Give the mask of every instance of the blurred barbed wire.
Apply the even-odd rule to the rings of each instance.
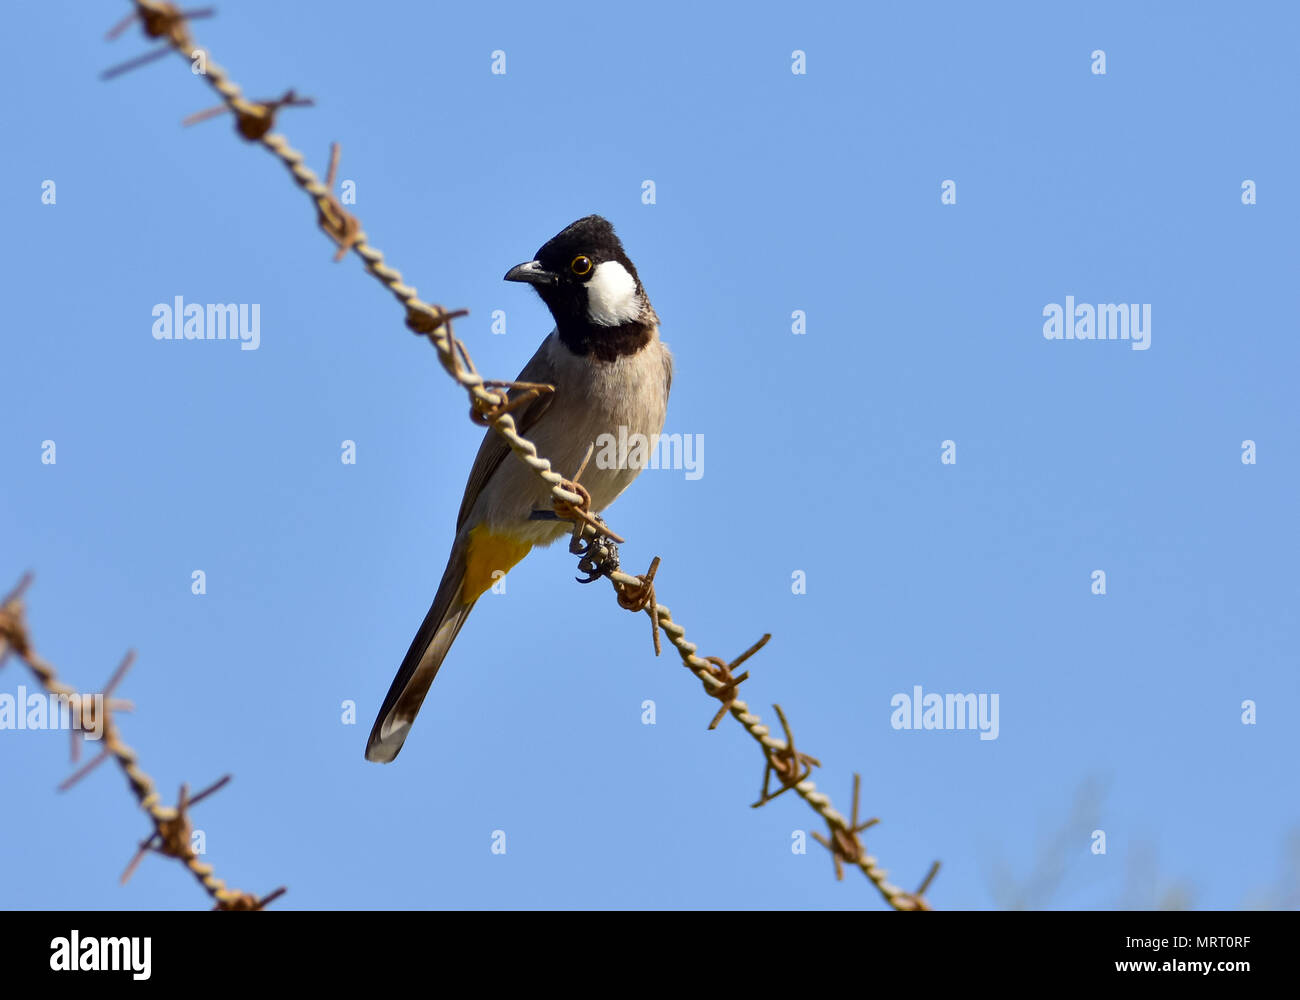
[[[72,762],[76,764],[82,739],[93,732],[101,752],[59,785],[61,791],[69,789],[108,759],[113,759],[123,773],[140,809],[150,818],[153,828],[121,875],[124,884],[147,853],[155,853],[175,859],[192,874],[220,910],[260,910],[286,891],[284,886],[263,897],[230,888],[215,874],[212,866],[201,860],[192,843],[193,828],[188,810],[230,782],[229,774],[193,796],[183,784],[175,806],[165,806],[153,780],[139,765],[135,752],[123,741],[114,714],[131,709],[131,704],[112,695],[134,661],[134,653],[129,651],[100,692],[84,693],[62,681],[53,665],[36,652],[28,629],[23,597],[32,580],[28,573],[0,604],[0,668],[11,653],[26,664],[46,692],[57,699],[56,705],[66,706],[72,739]]]

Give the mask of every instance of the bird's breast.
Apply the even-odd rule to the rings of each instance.
[[[667,349],[657,337],[638,352],[608,361],[574,355],[553,337],[551,351],[557,389],[556,399],[532,436],[542,454],[551,459],[552,467],[571,479],[591,446],[592,454],[580,480],[592,495],[592,507],[598,511],[609,505],[639,474],[664,425],[667,401]]]

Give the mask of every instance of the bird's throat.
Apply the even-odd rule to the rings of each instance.
[[[574,354],[580,356],[592,356],[599,360],[609,362],[636,353],[648,345],[655,335],[655,325],[638,320],[616,326],[601,326],[584,322],[556,323],[559,340]]]

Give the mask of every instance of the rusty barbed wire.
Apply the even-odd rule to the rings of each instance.
[[[778,703],[773,706],[781,722],[785,733],[784,750],[769,752],[759,800],[751,805],[756,809],[779,796],[810,776],[812,766],[822,766],[818,759],[796,749],[793,734],[783,710]],[[781,785],[780,790],[774,793],[769,791],[770,778],[776,776]]]
[[[188,809],[230,782],[229,774],[192,798],[183,784],[175,807],[163,805],[153,779],[139,766],[135,752],[123,742],[113,713],[130,708],[130,703],[109,697],[134,661],[134,652],[128,652],[95,702],[95,695],[78,691],[61,680],[55,668],[35,651],[27,626],[23,596],[33,579],[29,572],[0,604],[0,668],[11,653],[26,664],[44,690],[70,706],[70,717],[78,721],[72,731],[75,748],[78,731],[100,731],[101,752],[59,785],[60,792],[69,789],[109,758],[116,760],[139,806],[153,824],[153,832],[142,842],[120,879],[124,884],[147,853],[155,853],[178,860],[197,880],[219,910],[260,910],[287,891],[283,886],[263,897],[227,887],[215,874],[212,866],[200,860],[191,843],[193,830]],[[78,759],[74,749],[73,764]]]
[[[520,434],[510,413],[524,399],[510,400],[509,389],[522,388],[526,394],[554,388],[485,380],[478,373],[463,342],[454,336],[451,321],[465,313],[420,300],[417,289],[404,282],[401,272],[386,264],[383,253],[371,244],[359,220],[340,206],[332,191],[339,155],[338,143],[333,144],[326,183],[322,183],[284,136],[271,132],[279,107],[303,103],[291,89],[278,101],[250,101],[224,70],[190,35],[183,11],[164,0],[131,0],[147,37],[163,40],[182,57],[206,68],[200,75],[234,116],[239,137],[262,146],[288,170],[293,181],[315,203],[319,226],[337,246],[336,261],[351,251],[405,309],[407,328],[430,341],[444,370],[469,394],[472,420],[490,428],[504,439],[512,452],[549,486],[556,516],[576,523],[571,551],[582,556],[579,568],[592,580],[603,576],[610,581],[621,607],[650,614],[656,655],[660,654],[660,629],[676,649],[683,664],[722,705],[710,728],[729,713],[760,746],[765,757],[764,794],[756,806],[776,797],[766,795],[769,776],[776,774],[785,791],[791,789],[826,822],[830,839],[816,838],[830,848],[838,872],[844,862],[858,867],[890,906],[898,910],[930,909],[925,893],[940,868],[936,861],[917,890],[909,892],[889,882],[888,874],[866,850],[859,835],[867,827],[856,822],[856,776],[853,820],[846,820],[808,776],[817,759],[795,751],[785,714],[777,709],[788,739],[774,738],[758,716],[735,694],[749,672],[736,677],[730,672],[767,642],[768,635],[731,664],[716,657],[701,657],[667,607],[657,602],[653,583],[659,560],[657,556],[646,574],[633,576],[621,571],[610,542],[624,541],[589,509],[590,497],[579,482],[581,468],[571,480],[554,470],[531,441]],[[200,112],[203,119],[215,112]]]

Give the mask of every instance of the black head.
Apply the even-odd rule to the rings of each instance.
[[[532,261],[514,267],[505,276],[505,280],[531,283],[553,314],[559,337],[575,354],[593,354],[602,360],[611,360],[639,349],[652,338],[657,321],[634,267],[610,223],[599,215],[590,215],[571,224],[541,247]]]

